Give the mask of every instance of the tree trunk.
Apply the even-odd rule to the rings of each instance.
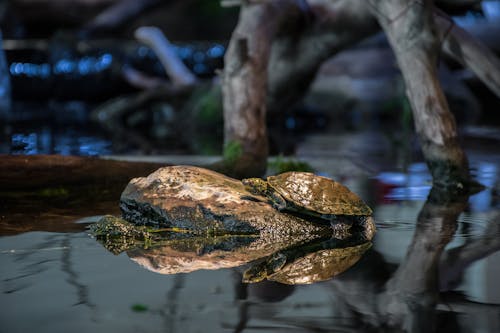
[[[239,22],[232,36],[225,58],[225,65],[222,84],[223,92],[225,157],[231,174],[236,177],[243,177],[261,175],[265,174],[268,151],[266,124],[266,102],[268,62],[273,38],[281,23],[290,13],[299,10],[295,0],[288,1],[284,0],[255,4],[246,4],[241,7]],[[233,156],[229,156],[229,151]]]
[[[437,66],[439,51],[439,43],[437,30],[434,23],[432,1],[427,0],[422,3],[408,0],[380,0],[373,4],[373,13],[377,18],[388,38],[390,44],[394,51],[405,82],[407,94],[412,107],[416,131],[419,137],[422,150],[435,184],[456,186],[462,188],[468,184],[469,178],[468,161],[458,142],[456,124],[453,116],[449,110],[447,102],[437,78]]]
[[[265,173],[268,150],[266,126],[266,114],[268,106],[272,111],[280,111],[303,97],[322,62],[341,49],[377,31],[375,22],[361,0],[354,0],[349,3],[341,1],[330,6],[321,1],[310,1],[311,7],[305,0],[277,0],[273,1],[249,3],[242,6],[238,25],[233,33],[225,59],[225,66],[222,85],[225,127],[225,142],[226,150],[237,151],[237,156],[225,160],[223,171],[237,177],[260,176]],[[358,28],[346,31],[348,25]]]

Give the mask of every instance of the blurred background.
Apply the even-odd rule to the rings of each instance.
[[[217,155],[221,154],[223,130],[221,96],[216,73],[223,68],[224,52],[238,17],[238,7],[222,7],[219,0],[7,0],[0,3],[0,27],[3,39],[0,57],[0,153],[17,154],[108,155],[149,155],[180,154]],[[413,135],[413,125],[400,74],[384,36],[380,34],[338,54],[323,65],[305,99],[291,109],[268,115],[271,155],[288,155],[325,149],[321,142],[332,140],[316,134],[366,132],[376,129],[378,147],[418,154],[419,149]],[[467,70],[451,60],[443,58],[440,67],[440,77],[450,105],[463,135],[495,144],[500,138],[499,100]],[[134,31],[141,26],[158,26],[171,42],[177,56],[200,80],[202,88],[185,97],[146,92],[154,90],[139,86],[126,74],[132,71],[146,77],[168,81],[165,70],[152,49],[134,38]],[[500,2],[484,1],[477,5],[461,8],[452,12],[456,21],[498,54],[500,50]],[[408,160],[400,155],[396,160]]]

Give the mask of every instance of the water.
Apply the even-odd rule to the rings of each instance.
[[[469,198],[446,196],[430,187],[428,174],[421,163],[411,163],[406,172],[382,171],[374,175],[358,174],[351,171],[350,177],[324,166],[321,173],[342,178],[344,183],[364,198],[373,209],[378,230],[372,246],[354,266],[330,280],[309,285],[287,285],[268,281],[249,285],[241,282],[244,266],[214,270],[197,270],[190,273],[160,274],[137,264],[145,260],[133,256],[133,250],[115,256],[87,234],[86,225],[106,213],[118,215],[117,201],[113,195],[98,203],[87,198],[69,204],[25,201],[15,207],[2,207],[0,225],[0,332],[179,332],[385,332],[405,330],[415,332],[500,332],[500,233],[499,166],[497,152],[486,155],[473,155],[472,163],[477,176],[489,188]]]

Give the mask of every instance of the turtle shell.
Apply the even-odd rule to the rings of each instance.
[[[331,179],[306,172],[288,172],[273,176],[267,178],[268,184],[287,201],[287,206],[291,204],[289,208],[304,213],[312,212],[325,217],[332,215],[372,215],[372,210],[362,200],[362,199],[343,185]]]

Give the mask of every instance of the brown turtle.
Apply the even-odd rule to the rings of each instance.
[[[287,172],[274,176],[270,176],[265,180],[258,178],[249,178],[242,181],[248,191],[253,194],[263,196],[269,199],[275,208],[279,210],[288,210],[317,217],[331,221],[340,215],[368,216],[372,214],[372,210],[362,201],[362,199],[343,185],[329,178],[320,176],[307,172]]]

